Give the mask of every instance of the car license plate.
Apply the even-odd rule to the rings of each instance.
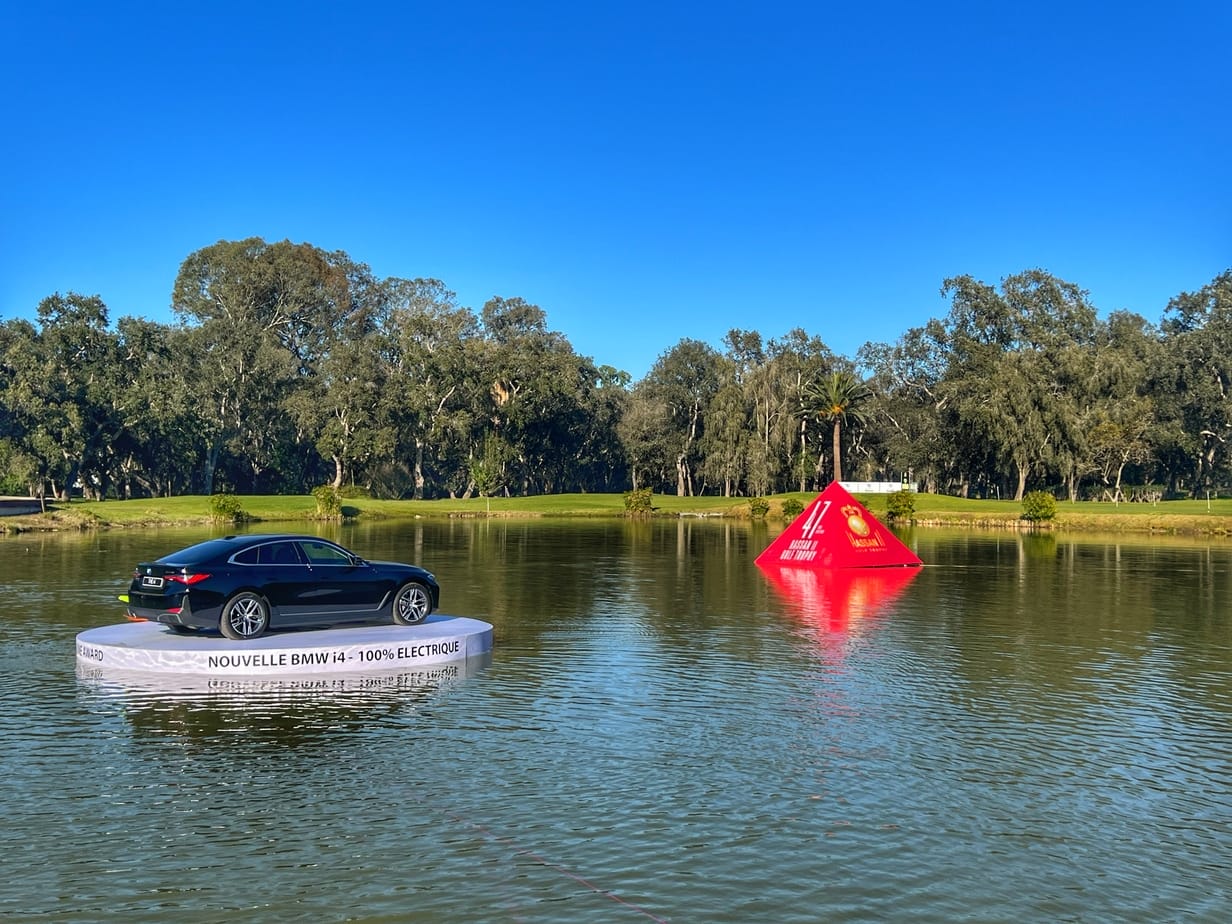
[[[159,588],[163,586],[163,578],[152,576],[144,576],[142,579],[142,586],[145,587]]]

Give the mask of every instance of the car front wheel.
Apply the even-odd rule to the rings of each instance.
[[[267,630],[269,623],[269,608],[264,599],[255,593],[241,592],[233,597],[224,605],[220,621],[220,631],[225,637],[235,640],[254,639],[259,637]]]
[[[404,585],[397,592],[393,605],[393,618],[396,624],[407,626],[419,624],[423,622],[432,611],[432,605],[430,593],[426,587],[418,583],[412,582]]]

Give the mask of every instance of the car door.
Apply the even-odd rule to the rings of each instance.
[[[376,569],[364,562],[360,562],[340,547],[323,540],[299,539],[297,543],[301,554],[306,562],[309,575],[309,582],[300,595],[303,618],[310,621],[347,620],[361,620],[375,617],[387,592],[387,581],[382,579]]]
[[[286,540],[262,544],[249,552],[256,552],[256,563],[261,575],[262,592],[273,608],[275,625],[296,625],[305,618],[305,612],[309,605],[304,600],[304,593],[311,588],[313,577],[295,542]]]

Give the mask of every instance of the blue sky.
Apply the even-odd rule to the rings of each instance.
[[[31,316],[40,299],[59,290],[101,295],[112,313],[170,321],[169,295],[180,264],[191,252],[223,239],[288,239],[346,252],[381,276],[436,277],[476,311],[494,294],[533,301],[580,352],[639,377],[684,336],[720,345],[733,326],[775,337],[799,326],[849,357],[866,341],[889,341],[949,309],[939,292],[944,277],[967,273],[990,283],[1035,266],[1088,289],[1101,313],[1128,308],[1157,323],[1170,297],[1200,287],[1232,265],[1232,72],[1225,59],[1232,9],[1227,3],[865,3],[374,3],[358,3],[9,4],[0,29],[0,114],[8,130],[0,155],[0,317]]]

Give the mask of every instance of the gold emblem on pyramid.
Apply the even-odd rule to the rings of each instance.
[[[852,505],[845,505],[840,508],[842,513],[846,518],[846,522],[850,531],[861,538],[866,537],[870,534],[871,530],[868,524],[863,517],[859,508]]]

